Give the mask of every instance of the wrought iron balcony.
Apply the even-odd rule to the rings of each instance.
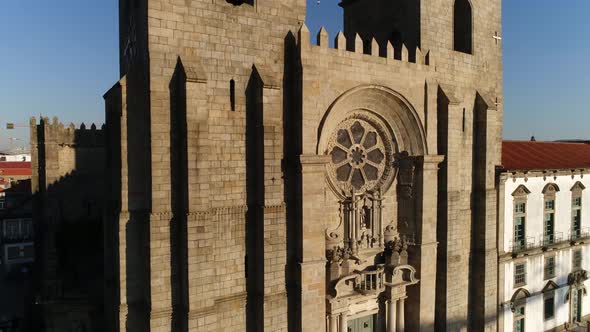
[[[539,246],[536,241],[534,237],[526,237],[526,238],[512,241],[511,250],[514,253],[536,248]]]
[[[590,237],[590,228],[583,228],[576,230],[572,230],[570,233],[570,241],[576,241]]]
[[[568,238],[564,238],[564,236],[563,232],[556,232],[553,234],[545,235],[541,236],[541,243],[542,247],[547,247],[554,244],[560,243],[566,240]]]
[[[511,242],[509,250],[514,254],[532,249],[545,248],[556,245],[562,244],[562,243],[578,241],[585,239],[590,239],[590,227],[582,228],[578,230],[573,230],[570,232],[565,234],[562,232],[556,232],[550,235],[542,235],[538,237],[538,241],[535,237],[527,237],[524,239],[515,240]]]

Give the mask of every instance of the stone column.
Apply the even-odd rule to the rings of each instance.
[[[404,332],[405,326],[405,322],[404,318],[405,310],[404,306],[405,298],[401,298],[398,302],[397,309],[397,319],[396,324],[397,332]]]
[[[340,332],[347,332],[347,313],[345,312],[341,314],[339,318],[340,318],[340,323],[339,321],[340,328]]]
[[[338,332],[338,316],[334,314],[331,314],[329,317],[329,332]]]
[[[420,281],[417,285],[408,288],[408,292],[410,304],[410,309],[408,313],[410,330],[429,331],[434,331],[435,304],[437,264],[437,240],[436,236],[437,224],[438,165],[444,158],[443,156],[429,155],[417,159],[416,168],[416,219],[416,246],[410,248],[410,264],[417,269],[417,276]]]
[[[324,217],[324,195],[326,164],[330,161],[329,156],[309,155],[300,155],[302,178],[302,193],[301,197],[302,211],[301,221],[302,225],[302,249],[300,265],[301,281],[301,319],[300,324],[302,332],[312,332],[325,331],[325,325],[326,267]]]
[[[397,300],[393,299],[389,299],[387,305],[387,332],[396,332],[396,324],[397,304]]]

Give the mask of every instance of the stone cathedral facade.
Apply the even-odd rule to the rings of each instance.
[[[120,81],[105,94],[108,175],[105,226],[106,329],[125,331],[496,331],[497,309],[497,268],[495,167],[500,164],[502,110],[501,0],[342,0],[344,32],[308,31],[305,0],[120,0]]]

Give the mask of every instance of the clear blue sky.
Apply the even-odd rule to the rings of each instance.
[[[29,116],[42,114],[51,117],[56,115],[64,122],[102,123],[104,108],[102,94],[118,80],[118,0],[1,0],[0,5],[0,142],[0,148],[8,147],[7,137],[19,137],[16,145],[26,143],[29,129],[24,128],[11,131],[5,129],[5,122],[27,125]],[[590,108],[586,99],[590,92],[590,0],[569,0],[565,3],[547,0],[504,0],[503,22],[505,139],[527,139],[534,134],[538,139],[585,138],[590,139]],[[341,12],[336,0],[322,0],[318,7],[317,0],[308,0],[307,24],[314,34],[322,24],[326,26],[332,37],[341,26]]]

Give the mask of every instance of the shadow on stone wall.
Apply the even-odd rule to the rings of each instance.
[[[302,259],[302,204],[301,197],[302,189],[301,166],[298,158],[302,152],[302,67],[301,60],[298,54],[296,37],[290,32],[285,38],[284,44],[285,56],[285,62],[283,84],[284,89],[283,104],[284,159],[282,167],[285,175],[285,195],[287,226],[287,266],[285,270],[285,276],[288,299],[288,323],[289,331],[301,331],[301,275],[299,264]]]
[[[32,304],[32,314],[33,330],[38,331],[49,329],[66,330],[80,328],[93,331],[97,329],[102,331],[104,317],[103,306],[103,239],[102,218],[104,203],[104,138],[103,129],[98,129],[93,124],[88,130],[83,123],[78,129],[73,125],[66,127],[55,118],[51,124],[47,118],[42,118],[38,125],[33,117],[31,121],[31,150],[33,161],[32,191],[33,195],[33,217],[35,228],[36,263],[33,273],[35,281],[35,298]]]

